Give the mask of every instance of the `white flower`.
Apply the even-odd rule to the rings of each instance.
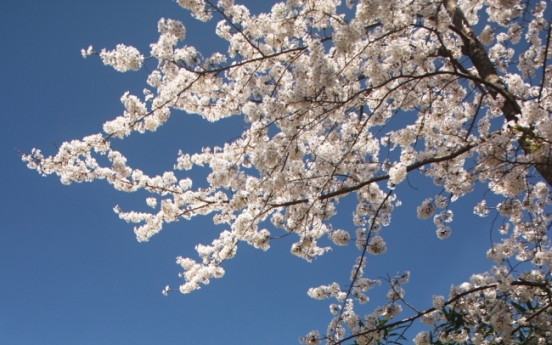
[[[384,307],[382,315],[389,319],[393,318],[402,312],[402,308],[400,304],[394,303],[389,303]]]
[[[436,206],[432,203],[432,199],[427,199],[423,201],[422,205],[417,208],[418,218],[423,219],[427,219],[431,217],[436,210]]]
[[[389,177],[390,175],[389,181],[391,184],[396,185],[403,181],[406,178],[407,174],[407,167],[403,163],[399,163],[395,165],[389,170]]]
[[[367,247],[368,252],[372,254],[377,255],[382,254],[386,252],[386,244],[382,237],[378,236],[374,236],[369,243]]]
[[[155,208],[157,205],[157,199],[153,197],[148,197],[146,200],[147,205],[153,208]]]
[[[433,311],[422,316],[422,322],[423,322],[428,325],[433,325],[439,321],[440,317],[440,315],[438,311]]]
[[[489,214],[489,210],[486,205],[486,200],[483,200],[477,204],[474,209],[474,213],[479,216],[484,217],[488,215]]]
[[[312,331],[308,333],[306,337],[300,339],[300,343],[307,345],[317,345],[321,343],[320,336],[318,331]]]
[[[441,195],[437,195],[439,196],[435,197],[435,205],[439,208],[445,208],[448,204],[448,198],[445,197]]]
[[[497,41],[501,42],[505,41],[510,37],[507,34],[502,32],[497,35]]]
[[[184,40],[186,35],[186,29],[182,22],[176,20],[170,19],[166,20],[163,18],[161,18],[158,23],[158,31],[163,34],[169,34],[173,35],[180,40]]]
[[[403,298],[405,293],[404,289],[398,286],[396,286],[394,287],[388,291],[387,295],[387,299],[394,301],[399,300]]]
[[[445,239],[449,237],[450,237],[451,233],[452,232],[450,227],[442,225],[437,228],[436,233],[439,239]]]
[[[185,154],[181,151],[179,151],[179,156],[177,160],[177,164],[173,167],[176,169],[181,170],[189,170],[192,168],[193,164],[191,158],[189,154]]]
[[[346,246],[348,243],[350,239],[350,235],[347,231],[343,230],[339,230],[332,232],[330,235],[331,240],[337,245],[342,246]]]
[[[104,49],[100,52],[100,56],[104,64],[112,66],[116,70],[120,72],[125,72],[131,70],[135,71],[141,68],[143,63],[144,58],[137,49],[131,46],[127,46],[123,44],[118,44],[115,50],[109,51]]]
[[[91,55],[96,53],[91,45],[85,50],[86,49],[81,49],[81,53],[84,59]]]
[[[328,292],[327,287],[323,286],[315,288],[310,288],[307,293],[310,297],[315,299],[320,300],[328,298],[329,296]]]
[[[444,306],[445,300],[444,296],[440,295],[434,295],[433,298],[433,307],[438,310],[442,309]]]
[[[333,315],[337,315],[337,314],[341,308],[339,305],[335,304],[331,304],[330,307],[330,311]]]
[[[416,345],[430,345],[431,343],[431,339],[428,331],[423,331],[419,333],[416,336],[413,340]]]
[[[493,43],[494,37],[492,28],[488,25],[487,25],[482,31],[479,37],[480,40],[482,44],[487,45],[489,45]]]
[[[404,271],[402,274],[398,275],[398,279],[400,284],[405,284],[409,282],[410,280],[410,271]]]

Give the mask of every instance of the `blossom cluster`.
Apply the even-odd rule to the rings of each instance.
[[[436,342],[512,343],[532,325],[539,330],[538,343],[549,342],[551,297],[541,291],[550,291],[552,255],[548,233],[552,220],[549,210],[552,175],[549,162],[552,149],[552,42],[545,1],[464,0],[346,1],[354,11],[340,13],[340,0],[292,0],[275,4],[270,12],[253,16],[247,8],[230,0],[178,0],[179,4],[203,22],[220,16],[215,33],[228,42],[228,52],[203,57],[196,48],[180,44],[186,37],[185,25],[178,20],[162,19],[158,22],[159,40],[151,45],[149,54],[158,64],[149,73],[143,97],[126,93],[122,96],[123,114],[104,124],[102,133],[63,143],[56,155],[47,157],[38,149],[22,157],[29,167],[44,175],[57,174],[64,184],[104,179],[119,191],[133,192],[144,190],[152,194],[145,200],[154,213],[114,210],[123,220],[134,223],[138,241],[146,241],[161,230],[164,224],[201,215],[212,215],[214,223],[228,227],[208,245],[195,246],[201,261],[178,257],[184,282],[178,290],[186,294],[224,275],[223,263],[233,258],[242,243],[267,251],[274,232],[297,235],[290,253],[310,262],[333,248],[327,242],[343,247],[354,241],[360,253],[344,290],[337,282],[307,291],[315,299],[336,298],[330,309],[333,316],[325,336],[314,330],[301,340],[306,344],[319,344],[323,338],[333,345],[352,338],[359,344],[372,345],[383,339],[382,324],[402,313],[408,273],[389,279],[388,303],[363,318],[356,313],[355,305],[369,302],[367,291],[382,282],[365,277],[366,256],[386,253],[385,229],[400,202],[397,195],[411,172],[418,171],[443,190],[439,195],[428,195],[417,209],[419,219],[433,218],[440,240],[452,236],[453,203],[483,185],[493,196],[476,204],[473,212],[481,216],[493,214],[502,219],[499,231],[500,240],[486,253],[496,266],[488,273],[474,276],[471,282],[453,288],[449,298],[435,297],[432,309],[414,315],[408,322],[419,318],[440,332],[421,332],[413,340],[418,345]],[[124,154],[111,148],[111,140],[158,129],[176,109],[212,121],[241,114],[249,125],[237,139],[220,147],[206,147],[200,152],[178,152],[174,168],[154,177],[128,165]],[[135,48],[120,44],[113,50],[82,49],[83,57],[98,54],[104,63],[121,72],[142,69],[146,57]],[[333,229],[331,222],[341,198],[354,192],[358,201],[352,219],[358,230]],[[198,166],[210,168],[207,188],[197,188],[181,173]],[[513,259],[532,265],[528,275],[515,277]],[[463,329],[443,331],[457,314],[465,320]],[[516,311],[515,305],[529,302],[534,310]],[[103,167],[96,157],[106,155],[110,163]],[[478,35],[473,27],[482,20],[486,21]]]

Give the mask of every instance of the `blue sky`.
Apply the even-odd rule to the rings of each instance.
[[[116,116],[123,111],[119,98],[126,90],[139,94],[145,86],[147,71],[121,74],[103,65],[98,58],[82,59],[80,49],[90,46],[112,49],[118,43],[132,44],[147,54],[149,45],[157,40],[157,22],[161,17],[179,19],[185,23],[188,33],[185,43],[207,53],[227,49],[214,34],[214,22],[206,24],[198,22],[171,0],[29,1],[4,1],[0,17],[1,67],[0,96],[3,124],[0,128],[1,181],[0,300],[0,344],[276,344],[296,344],[299,337],[314,329],[324,332],[331,317],[327,301],[314,301],[306,295],[307,288],[335,282],[347,284],[351,267],[359,253],[354,246],[339,248],[310,264],[292,256],[289,251],[293,238],[289,237],[272,243],[272,247],[267,253],[242,245],[235,259],[227,262],[225,277],[189,295],[175,293],[165,297],[160,293],[165,285],[178,286],[182,281],[175,260],[178,255],[195,257],[194,246],[199,243],[210,243],[223,228],[215,227],[209,217],[171,224],[147,243],[137,243],[131,225],[120,220],[112,210],[118,203],[124,210],[145,209],[145,193],[127,194],[115,191],[103,181],[65,186],[54,177],[41,177],[20,161],[17,151],[29,152],[34,146],[54,155],[56,146],[65,141],[100,132],[103,122]],[[474,201],[481,193],[453,204],[456,214],[451,238],[443,241],[437,239],[433,222],[417,220],[415,207],[432,194],[430,181],[413,176],[414,189],[405,184],[397,188],[404,205],[396,210],[391,226],[381,231],[388,244],[388,254],[368,258],[368,278],[385,277],[407,269],[412,273],[411,283],[405,287],[407,300],[421,309],[430,306],[432,294],[448,294],[449,284],[462,282],[492,266],[485,258],[492,219],[479,219],[472,215]],[[236,136],[244,124],[238,116],[211,125],[194,114],[174,113],[168,124],[156,132],[132,136],[113,145],[128,156],[130,165],[153,175],[172,168],[179,149],[192,153],[207,145],[220,145]],[[352,204],[349,200],[342,203],[334,224],[355,231],[351,220]],[[372,301],[358,311],[367,314],[380,304],[388,289],[384,286],[370,293]],[[270,9],[272,2],[255,2],[254,12]],[[203,171],[199,170],[196,186],[205,183]]]

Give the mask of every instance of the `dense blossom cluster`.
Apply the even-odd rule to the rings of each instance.
[[[139,224],[134,230],[139,241],[145,241],[161,230],[164,224],[201,215],[212,215],[215,223],[229,226],[211,245],[197,245],[200,261],[179,257],[177,263],[183,267],[181,292],[188,293],[224,275],[223,262],[234,257],[241,241],[267,251],[271,238],[268,228],[297,235],[290,253],[310,261],[332,248],[319,245],[326,236],[338,247],[353,241],[361,252],[344,289],[337,283],[309,289],[308,295],[317,299],[336,298],[329,308],[333,316],[325,336],[314,330],[301,340],[306,344],[318,344],[324,339],[332,345],[352,340],[361,345],[373,345],[391,334],[388,330],[420,320],[434,329],[419,333],[413,340],[418,345],[438,343],[511,344],[528,340],[535,344],[552,343],[552,254],[548,232],[552,219],[549,209],[552,178],[552,56],[550,19],[546,17],[547,1],[534,0],[349,0],[345,11],[338,0],[292,0],[275,4],[270,12],[253,16],[246,7],[229,0],[177,0],[200,21],[220,17],[215,33],[228,42],[228,53],[204,57],[193,47],[179,44],[186,36],[185,26],[177,20],[159,20],[160,37],[149,53],[159,64],[149,75],[143,98],[126,93],[122,98],[124,114],[104,124],[104,132],[62,144],[56,156],[46,157],[37,148],[22,158],[43,175],[57,174],[64,184],[105,179],[118,190],[132,192],[144,189],[155,195],[145,201],[156,213],[124,211],[118,206],[114,209],[125,221]],[[439,239],[450,237],[453,217],[452,202],[484,184],[496,197],[475,204],[474,212],[482,217],[492,214],[502,218],[500,243],[495,243],[486,255],[497,265],[487,273],[474,275],[471,281],[451,288],[450,297],[434,296],[433,307],[398,321],[390,322],[402,312],[408,272],[389,279],[388,303],[364,317],[356,313],[355,304],[368,302],[367,291],[382,282],[365,277],[366,254],[382,255],[386,250],[384,227],[389,225],[394,208],[400,205],[395,188],[417,170],[443,189],[439,195],[429,195],[417,209],[419,219],[433,218]],[[250,125],[237,140],[196,153],[179,152],[174,169],[154,177],[128,165],[125,156],[111,147],[110,140],[155,130],[169,119],[172,110],[180,110],[213,121],[233,115],[242,115]],[[135,48],[119,44],[115,50],[96,53],[92,47],[82,51],[84,57],[97,53],[104,63],[122,72],[141,69],[145,57]],[[330,221],[341,197],[354,193],[358,202],[353,217],[357,232],[332,228]],[[179,173],[195,166],[209,166],[208,188],[192,189],[192,181]],[[388,125],[400,111],[417,114],[399,122],[400,128],[391,130]],[[511,268],[514,260],[531,264],[528,272],[517,276]],[[106,155],[111,166],[100,166],[97,155]]]

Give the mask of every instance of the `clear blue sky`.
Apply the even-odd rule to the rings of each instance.
[[[194,246],[199,243],[210,243],[221,229],[213,226],[209,218],[171,224],[147,243],[137,243],[131,226],[118,219],[111,209],[118,204],[125,210],[145,208],[145,194],[114,192],[106,182],[65,186],[54,177],[41,177],[20,161],[16,148],[27,153],[35,146],[47,154],[55,154],[55,144],[101,131],[102,123],[123,111],[119,98],[127,89],[138,94],[145,87],[146,71],[122,74],[104,66],[97,57],[82,58],[79,50],[91,44],[97,49],[104,47],[111,49],[118,43],[134,45],[147,54],[149,45],[157,40],[157,21],[162,17],[183,20],[188,30],[186,43],[207,52],[226,50],[214,33],[213,25],[198,22],[171,0],[28,1],[2,1],[0,16],[1,67],[0,96],[2,107],[0,134],[1,175],[0,276],[0,344],[14,345],[33,344],[134,344],[297,344],[297,339],[314,328],[324,332],[331,317],[327,301],[314,301],[306,295],[307,288],[336,281],[345,285],[358,252],[354,246],[339,248],[310,264],[290,255],[291,237],[272,243],[272,249],[265,253],[245,245],[238,249],[238,255],[226,265],[226,276],[189,295],[175,293],[165,297],[160,293],[165,285],[177,286],[182,282],[175,260],[178,255],[195,257]],[[399,188],[404,205],[397,209],[391,226],[381,231],[388,244],[388,253],[380,257],[368,257],[367,277],[384,277],[406,269],[412,271],[412,281],[406,288],[406,299],[421,309],[430,306],[432,294],[447,294],[451,283],[460,283],[491,266],[484,253],[489,246],[490,220],[473,217],[473,199],[455,203],[456,219],[452,224],[453,236],[445,241],[437,240],[432,221],[417,221],[415,208],[426,196],[429,181],[413,177],[414,189],[405,184]],[[243,124],[239,117],[211,124],[195,116],[177,112],[159,132],[133,136],[114,145],[129,157],[129,164],[153,175],[172,168],[180,148],[190,153],[208,145],[219,145],[236,136]],[[334,223],[353,231],[350,203],[344,202]],[[389,289],[385,286],[371,291],[371,300],[359,313],[370,313]],[[256,2],[254,12],[270,9],[272,1]],[[201,176],[195,185],[205,183]]]

